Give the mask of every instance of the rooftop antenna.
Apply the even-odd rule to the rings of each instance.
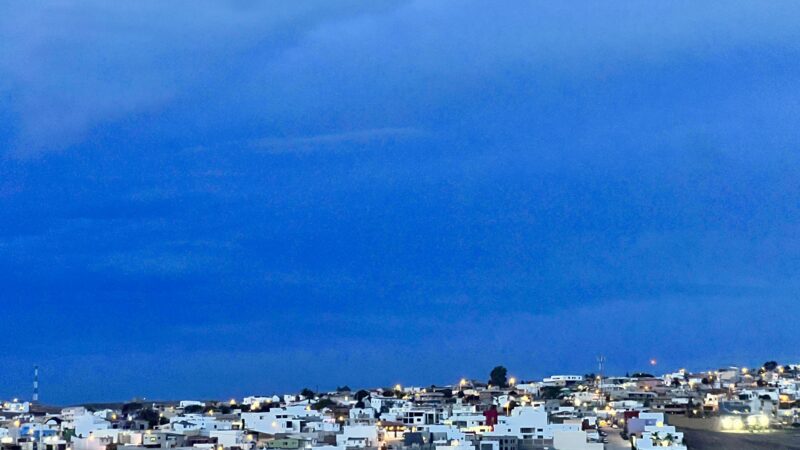
[[[38,403],[39,399],[39,368],[37,364],[34,368],[33,392],[32,402],[37,403]]]

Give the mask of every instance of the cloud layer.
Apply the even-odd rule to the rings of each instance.
[[[38,362],[49,375],[52,402],[171,396],[218,396],[337,385],[448,382],[464,376],[480,377],[499,362],[522,376],[557,371],[591,372],[598,347],[607,353],[611,370],[634,371],[653,357],[675,366],[759,362],[764,357],[791,358],[799,340],[775,325],[794,305],[799,284],[800,162],[798,155],[800,6],[793,2],[668,2],[634,5],[623,2],[482,2],[478,1],[296,2],[33,2],[0,4],[0,271],[10,335],[36,335],[0,345],[0,397],[25,394],[28,367]],[[108,382],[109,366],[136,366]]]

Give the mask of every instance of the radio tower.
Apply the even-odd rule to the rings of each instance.
[[[606,356],[602,355],[597,356],[598,368],[598,378],[599,388],[601,396],[605,399],[603,388],[603,373],[604,367],[606,360]]]
[[[39,369],[38,365],[34,367],[33,393],[32,402],[34,403],[38,403],[39,399]]]

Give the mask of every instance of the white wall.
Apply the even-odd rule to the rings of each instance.
[[[587,443],[587,434],[582,431],[554,431],[553,445],[556,450],[604,450],[604,444],[600,443]]]
[[[110,422],[94,416],[94,415],[88,413],[81,416],[76,416],[73,422],[76,436],[81,437],[89,437],[89,434],[95,431],[107,429],[110,427]]]
[[[347,445],[348,439],[355,438],[367,438],[367,446],[374,447],[378,447],[378,430],[376,426],[370,425],[354,425],[352,426],[346,426],[342,428],[342,433],[336,436],[337,444],[338,446]]]

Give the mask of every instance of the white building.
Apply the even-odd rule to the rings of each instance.
[[[174,431],[180,433],[184,433],[188,431],[203,430],[231,430],[234,424],[228,420],[218,420],[215,416],[202,414],[187,414],[183,415],[170,417],[170,428]]]
[[[303,424],[310,421],[320,422],[323,417],[322,413],[312,409],[307,405],[296,405],[277,408],[273,408],[268,411],[241,414],[244,428],[257,432],[270,434],[283,433],[298,433],[302,431]]]
[[[100,430],[104,430],[110,428],[110,422],[104,419],[97,417],[90,413],[86,413],[79,416],[74,416],[72,423],[74,424],[75,435],[78,437],[89,437],[93,433]]]
[[[30,402],[21,402],[16,399],[14,401],[6,402],[2,402],[2,411],[17,414],[24,413],[28,413],[30,410]]]
[[[510,416],[500,416],[497,424],[491,432],[484,433],[484,436],[515,436],[520,439],[553,439],[555,431],[580,431],[580,426],[573,424],[550,424],[548,420],[548,414],[542,409],[524,406],[513,409]]]
[[[342,428],[342,433],[337,435],[336,438],[337,446],[341,447],[354,448],[379,447],[379,436],[377,427],[370,425],[355,425],[353,426],[346,426]]]
[[[572,383],[578,383],[583,381],[583,376],[577,375],[554,375],[543,379],[543,384],[551,386],[565,386]]]

